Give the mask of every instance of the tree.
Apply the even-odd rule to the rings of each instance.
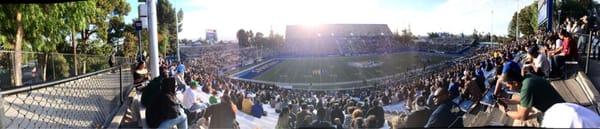
[[[169,53],[172,53],[176,51],[176,47],[172,47],[172,46],[176,46],[177,36],[176,36],[178,32],[181,32],[182,28],[183,11],[180,9],[178,13],[174,7],[173,9],[173,5],[167,0],[159,0],[157,4],[157,17],[159,29],[159,37],[161,37],[166,41],[159,41],[159,49],[165,49],[163,50],[158,50],[162,53],[161,54],[165,55]],[[178,20],[174,19],[178,17]],[[179,29],[179,31],[176,30]]]
[[[184,10],[180,9],[177,14],[178,24],[177,22],[178,26],[178,32],[182,32],[183,28],[182,29],[183,21],[182,23],[183,19],[183,15],[184,17],[183,11]]]
[[[473,30],[473,34],[471,35],[474,41],[478,42],[480,38],[478,31],[475,29]]]
[[[10,64],[11,80],[11,84],[15,86],[22,86],[22,77],[21,66],[23,59],[22,51],[23,49],[23,44],[29,40],[33,40],[40,36],[43,32],[35,30],[41,28],[44,24],[45,21],[41,20],[44,15],[43,11],[41,7],[37,5],[22,5],[0,5],[0,22],[2,22],[2,26],[0,26],[0,39],[1,43],[4,48],[9,50],[13,50],[11,63]]]
[[[256,47],[264,47],[265,42],[264,35],[262,32],[257,32],[255,36],[255,37],[253,45],[254,43]]]
[[[411,31],[407,29],[403,29],[401,32],[401,34],[396,33],[393,35],[393,39],[400,42],[401,43],[412,43],[415,38],[415,37]]]
[[[243,29],[239,29],[236,35],[236,36],[238,40],[238,44],[241,48],[246,47],[250,46],[249,45],[249,40],[248,33]]]
[[[517,36],[515,35],[516,33],[516,28],[515,30],[516,24],[517,13],[516,11],[513,15],[511,20],[509,24],[508,31],[508,36],[509,38],[513,39]]]
[[[509,34],[508,33],[509,37],[514,37],[515,35],[515,30],[514,29],[516,25],[517,16],[518,18],[518,32],[523,35],[527,36],[535,34],[536,31],[538,27],[537,22],[537,17],[538,13],[537,6],[537,2],[533,2],[533,3],[519,10],[518,15],[516,12],[513,16],[509,24],[508,30]]]
[[[435,38],[439,37],[439,34],[435,32],[431,32],[427,33],[428,37],[431,38]]]
[[[113,39],[118,39],[122,38],[122,25],[118,22],[123,22],[122,17],[126,15],[130,11],[130,7],[128,3],[124,0],[98,0],[94,1],[97,8],[91,10],[94,12],[86,16],[88,22],[79,34],[81,35],[81,46],[77,45],[81,48],[81,53],[89,54],[97,52],[95,51],[87,51],[91,48],[97,47],[106,48],[116,45]],[[87,59],[83,59],[83,65],[82,72],[85,73],[87,72]],[[112,51],[101,51],[109,53],[100,53],[99,55],[108,55]],[[95,44],[88,44],[90,43],[97,43]],[[102,46],[104,45],[110,45],[108,46]],[[94,42],[89,42],[91,40]]]
[[[0,26],[0,43],[3,49],[12,50],[15,52],[11,60],[11,68],[12,84],[17,86],[22,85],[21,78],[21,66],[22,62],[27,63],[32,58],[37,57],[38,69],[42,75],[42,79],[47,80],[45,75],[49,59],[48,54],[55,52],[64,52],[78,54],[79,47],[83,53],[88,53],[84,50],[96,47],[105,48],[104,44],[108,42],[107,35],[115,33],[115,31],[107,32],[107,27],[118,27],[116,26],[110,26],[108,21],[114,25],[119,25],[123,20],[110,20],[116,17],[121,17],[128,13],[129,9],[128,3],[124,0],[96,0],[94,1],[84,1],[48,4],[22,4],[0,5],[0,22],[2,22],[2,26]],[[67,73],[59,73],[62,75],[69,75],[69,64],[75,64],[75,69],[71,72],[78,74],[78,58],[67,58],[66,68],[59,71],[67,71]],[[32,56],[31,54],[24,56],[20,53],[24,50],[29,51],[40,52],[43,54]],[[87,45],[88,40],[95,40],[96,45]],[[107,52],[94,50],[92,53]],[[53,57],[52,60],[60,60],[59,57]],[[119,37],[118,31],[114,37]],[[77,35],[82,35],[79,39]],[[85,62],[83,71],[85,72]],[[98,53],[101,55],[106,53]],[[84,45],[77,45],[80,43]]]
[[[249,46],[247,47],[251,47],[255,46],[254,42],[255,44],[254,37],[255,37],[253,32],[254,31],[250,30],[247,32],[248,40],[249,40],[247,45]]]

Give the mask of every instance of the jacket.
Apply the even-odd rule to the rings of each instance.
[[[252,101],[249,99],[243,99],[242,106],[242,110],[244,113],[251,114],[251,110],[253,105]]]
[[[209,129],[217,129],[226,128],[230,129],[234,127],[234,123],[236,116],[236,111],[232,105],[231,103],[223,102],[221,103],[209,106],[206,110],[204,116],[206,118],[210,118]]]

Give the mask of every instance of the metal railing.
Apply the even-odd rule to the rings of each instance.
[[[110,67],[109,60],[111,56],[77,54],[77,55],[61,53],[50,53],[28,52],[20,52],[21,59],[21,63],[18,68],[14,66],[16,53],[13,51],[0,51],[0,88],[4,90],[30,85],[45,83],[63,79],[107,69]],[[116,57],[115,64],[131,61],[126,58],[120,57]],[[18,72],[21,73],[17,75],[13,72]]]
[[[579,56],[578,62],[579,60],[579,65],[582,71],[587,74],[589,70],[589,64],[591,59],[599,59],[600,53],[600,34],[597,32],[591,31],[586,34],[578,34],[578,39],[574,42],[578,44],[577,45]]]
[[[111,120],[120,106],[122,107],[125,96],[133,87],[133,81],[128,58],[118,61],[124,63],[114,67],[106,68],[83,74],[77,76],[67,77],[62,79],[35,85],[26,86],[0,91],[2,98],[0,101],[1,108],[0,112],[1,128],[104,128],[104,125]]]

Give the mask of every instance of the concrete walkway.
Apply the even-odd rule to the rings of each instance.
[[[5,116],[2,121],[5,128],[100,128],[103,123],[110,117],[111,113],[119,103],[119,74],[107,72],[51,86],[24,92],[2,96]],[[133,82],[131,73],[123,70],[123,85],[124,87]]]

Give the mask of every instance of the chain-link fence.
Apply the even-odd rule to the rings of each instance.
[[[12,51],[0,51],[0,89],[5,90],[15,88],[18,86],[24,86],[44,83],[94,72],[109,68],[111,65],[110,55],[94,55],[76,54],[78,55],[59,53],[51,53],[23,52],[19,54]],[[115,64],[119,64],[128,61],[126,58],[120,57],[115,57]],[[21,56],[20,65],[15,65],[17,56]]]
[[[61,54],[51,54],[45,55],[38,53],[24,53],[22,70],[28,70],[32,67],[37,67],[44,66],[56,69],[46,73],[47,80],[43,81],[39,81],[35,84],[13,88],[9,90],[2,89],[0,93],[2,97],[0,104],[2,108],[0,118],[1,128],[101,128],[111,119],[118,107],[122,105],[125,94],[129,92],[132,88],[133,79],[130,67],[130,60],[123,58],[117,58],[115,67],[109,67],[108,62],[109,57],[91,56],[82,56],[80,59],[83,65],[88,65],[87,71],[81,73],[77,75],[73,74],[74,70],[64,70],[76,67],[66,59],[63,59],[69,55]],[[34,57],[38,56],[55,60],[56,61],[39,62]],[[29,75],[29,76],[29,78],[23,78],[24,82],[41,78]],[[3,64],[0,68],[2,70],[11,70]],[[10,55],[10,52],[0,53],[3,56]],[[60,76],[54,78],[52,74],[57,74]],[[6,76],[3,72],[2,76]],[[1,77],[5,79],[8,77]]]

